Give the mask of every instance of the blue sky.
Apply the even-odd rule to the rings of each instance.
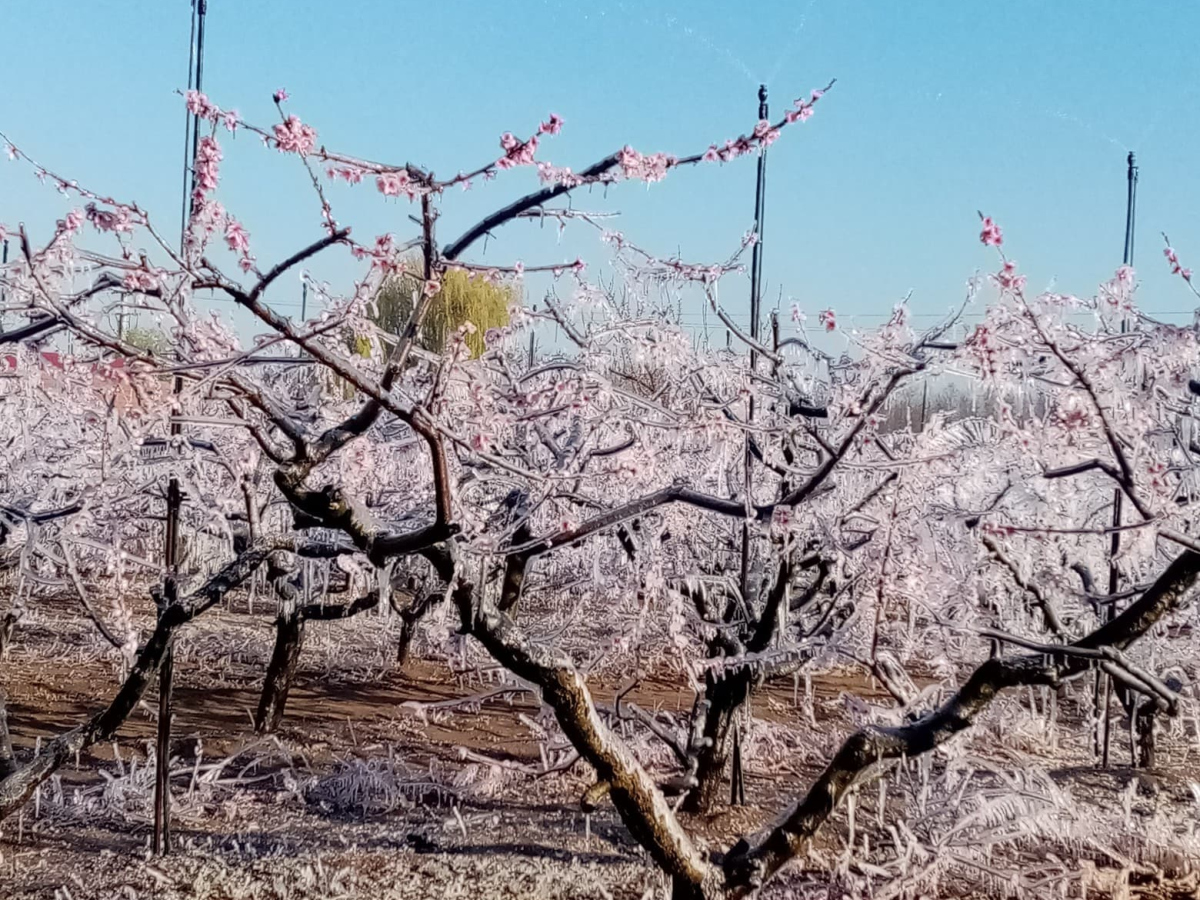
[[[765,272],[767,305],[794,300],[811,314],[830,306],[862,325],[876,324],[910,290],[915,312],[932,317],[962,299],[966,278],[995,260],[978,242],[977,208],[997,218],[1032,287],[1086,295],[1119,264],[1123,237],[1125,153],[1133,148],[1140,162],[1138,264],[1143,309],[1190,311],[1192,297],[1169,276],[1161,256],[1161,230],[1200,270],[1199,56],[1189,38],[1200,33],[1200,5],[1192,2],[872,2],[849,0],[741,3],[667,0],[581,3],[553,0],[327,3],[314,0],[209,0],[205,92],[260,124],[272,123],[271,91],[286,86],[292,111],[317,128],[322,144],[373,158],[414,161],[447,175],[497,156],[500,133],[529,134],[550,111],[566,119],[564,134],[545,142],[539,156],[578,169],[626,143],[644,151],[694,152],[753,127],[758,82],[768,82],[775,113],[835,76],[839,82],[807,124],[788,129],[769,155]],[[5,2],[0,17],[0,128],[49,168],[147,207],[169,234],[178,228],[184,110],[174,91],[186,84],[189,0]],[[725,258],[752,222],[754,162],[750,159],[680,172],[652,188],[628,183],[576,199],[581,208],[620,210],[620,229],[651,251],[703,262]],[[225,144],[220,199],[246,223],[258,259],[267,264],[321,234],[317,206],[299,164],[244,135]],[[587,228],[559,240],[554,229],[514,222],[476,260],[538,264],[583,257],[601,271],[607,252]],[[44,235],[68,205],[17,164],[0,161],[0,222],[24,221]],[[385,201],[367,184],[331,190],[336,215],[363,236],[412,233],[407,202]],[[443,244],[486,212],[536,185],[531,172],[518,172],[447,198],[438,234]],[[344,254],[314,263],[314,274],[347,285],[355,270]],[[272,294],[283,312],[298,313],[298,280]],[[744,280],[723,290],[723,301],[744,314]]]

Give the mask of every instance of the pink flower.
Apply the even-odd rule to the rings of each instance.
[[[205,194],[215,190],[219,181],[219,163],[224,158],[217,140],[209,135],[200,139],[194,164],[194,184],[193,199],[199,204],[203,201]]]
[[[328,177],[332,180],[343,179],[349,184],[356,184],[361,182],[363,178],[363,171],[355,166],[346,166],[342,167],[329,167],[327,170]]]
[[[524,273],[525,268],[523,262],[517,261],[514,266],[514,271],[517,277],[522,277]]]
[[[273,129],[278,148],[281,152],[293,152],[303,155],[311,153],[315,146],[317,135],[316,131],[311,126],[304,124],[296,115],[290,115],[283,123],[275,125]]]
[[[64,230],[68,233],[74,233],[79,229],[84,219],[84,213],[80,210],[72,210],[67,214],[63,223]]]
[[[209,100],[205,94],[195,90],[188,90],[185,94],[185,101],[188,111],[194,115],[206,119],[214,120],[219,114],[217,107]]]
[[[128,290],[135,291],[147,291],[155,289],[159,286],[159,282],[156,276],[144,268],[140,268],[127,272],[123,279],[123,287]]]
[[[1011,260],[1005,260],[1002,270],[994,276],[995,281],[1003,290],[1018,291],[1022,289],[1026,282],[1026,276],[1016,274],[1016,262]]]
[[[980,239],[983,244],[990,246],[1001,246],[1003,242],[1002,232],[998,225],[989,217],[983,217],[982,222],[982,230],[980,235]]]
[[[12,143],[7,143],[5,149],[8,157],[10,161],[16,159],[18,155],[17,149]]]
[[[438,294],[441,289],[441,285],[439,281],[435,279],[428,279],[424,285],[424,292],[426,296],[432,297]]]
[[[506,132],[501,136],[500,143],[502,148],[505,152],[505,156],[496,162],[496,166],[501,169],[508,169],[521,165],[529,165],[535,162],[534,156],[538,147],[538,139],[537,135],[532,136],[528,141],[523,143],[510,132]]]
[[[239,267],[243,272],[248,273],[255,267],[255,257],[247,255],[243,257],[239,260]]]
[[[642,180],[651,183],[660,181],[665,177],[668,170],[678,162],[676,158],[663,153],[658,153],[650,155],[644,155],[627,145],[620,152],[618,161],[626,178]]]
[[[405,193],[411,200],[416,196],[416,192],[412,186],[407,172],[401,171],[399,172],[386,172],[377,176],[376,180],[377,190],[386,196],[398,196]]]
[[[823,311],[819,314],[818,320],[828,333],[835,330],[837,326],[835,311],[830,308]]]
[[[286,89],[280,88],[273,95],[274,102],[278,104],[289,99],[289,95]]]
[[[235,110],[229,110],[224,113],[222,120],[223,125],[230,133],[234,133],[240,122],[240,118],[239,113]]]
[[[540,124],[539,133],[555,135],[559,134],[563,125],[563,121],[561,117],[552,113],[547,121]]]
[[[98,208],[95,203],[89,203],[86,208],[86,217],[98,231],[111,231],[121,233],[132,232],[131,213],[129,207],[119,206],[115,212]]]
[[[247,255],[249,246],[249,236],[242,224],[230,217],[227,221],[224,233],[224,238],[230,250]]]

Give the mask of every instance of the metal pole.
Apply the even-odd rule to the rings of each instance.
[[[1138,174],[1134,153],[1130,151],[1127,157],[1127,202],[1123,257],[1123,265],[1133,265],[1136,206],[1136,193]],[[1100,732],[1102,766],[1107,767],[1109,763],[1110,739],[1111,733],[1109,709],[1112,689],[1111,679],[1100,675],[1101,683],[1097,685],[1097,694],[1102,694]],[[1119,588],[1120,576],[1116,560],[1120,545],[1120,532],[1113,531],[1110,543],[1108,593],[1114,595]],[[1121,525],[1123,501],[1122,491],[1117,487],[1113,492],[1113,508],[1112,525],[1115,529]],[[1103,617],[1104,622],[1110,621],[1117,612],[1115,602],[1105,606]],[[1127,332],[1128,321],[1122,318],[1121,333]],[[1136,766],[1136,755],[1131,764]]]
[[[8,261],[9,241],[5,239],[2,245],[2,251],[0,251],[0,265],[6,266]],[[0,289],[0,331],[4,330],[3,329],[4,311],[2,306],[6,301],[6,292]]]
[[[159,672],[159,700],[157,733],[153,849],[158,856],[170,853],[170,791],[169,778],[173,676],[173,647],[167,647]],[[161,612],[165,613],[177,600],[177,591],[180,509],[184,498],[177,477],[173,473],[168,482],[164,556],[166,572]],[[202,87],[204,29],[208,0],[194,0],[192,20],[193,46],[189,56],[189,86],[199,91]],[[198,116],[193,116],[188,124],[190,147],[191,154],[185,175],[184,209],[194,212],[194,163],[198,150],[200,122]],[[173,438],[181,434],[181,426],[173,414],[169,432]],[[176,375],[173,385],[173,393],[177,398],[182,392],[182,376]],[[186,239],[187,217],[185,217],[181,237],[181,249]]]
[[[750,312],[750,336],[757,343],[760,331],[760,305],[763,219],[764,214],[766,147],[762,146],[757,165],[754,216],[754,231],[756,239],[752,249]],[[740,572],[740,589],[744,600],[748,605],[751,555],[750,526],[748,520],[743,522],[741,537]],[[731,775],[731,805],[744,805],[743,763],[739,738],[736,732]],[[752,503],[753,471],[753,458],[750,434],[745,436],[744,463],[744,496],[747,504]],[[768,113],[766,85],[760,85],[758,114],[760,120],[767,119]],[[753,422],[755,414],[755,399],[752,391],[748,401],[747,423]],[[752,346],[750,353],[750,365],[752,372],[757,370],[758,354]]]
[[[1134,243],[1137,181],[1138,181],[1138,168],[1135,161],[1135,155],[1131,150],[1127,157],[1127,209],[1123,261],[1124,265],[1132,265],[1134,252]]]
[[[757,164],[754,216],[754,229],[756,241],[752,249],[750,311],[751,315],[750,330],[751,337],[757,340],[760,328],[761,278],[763,243],[763,231],[765,211],[766,146],[761,149]],[[765,85],[760,85],[758,96],[759,101],[758,114],[760,120],[768,119],[767,89]],[[752,349],[751,353],[752,369],[757,361],[757,353]]]

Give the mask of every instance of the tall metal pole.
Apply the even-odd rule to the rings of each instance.
[[[763,244],[763,229],[765,213],[766,147],[762,146],[757,163],[757,170],[754,215],[754,228],[756,241],[752,249],[750,311],[751,315],[750,334],[756,341],[759,337],[761,308],[761,275]],[[760,85],[758,96],[759,101],[758,114],[760,121],[768,118],[767,89],[765,85]],[[752,349],[751,353],[752,369],[757,361],[757,353]]]
[[[5,239],[2,245],[2,251],[0,251],[0,265],[7,265],[9,248],[9,241]],[[0,330],[3,330],[4,311],[2,305],[7,301],[6,292],[0,289]]]
[[[308,277],[306,273],[302,278],[301,314],[300,313],[301,322],[307,322]],[[297,357],[301,359],[304,355],[303,346],[297,345]]]
[[[169,775],[172,714],[173,666],[173,648],[167,647],[159,672],[159,695],[157,733],[153,849],[156,855],[164,855],[170,852],[170,792]],[[163,588],[161,613],[165,613],[177,600],[177,591],[180,509],[184,498],[176,475],[172,474],[168,482],[164,556],[166,575]],[[202,91],[204,37],[207,0],[193,0],[192,25],[193,42],[189,54],[189,88]],[[198,150],[200,123],[198,116],[191,116],[185,136],[185,146],[190,152],[185,170],[184,218],[181,230],[181,251],[186,240],[187,220],[194,211],[194,163]],[[181,427],[176,418],[177,410],[173,410],[169,433],[173,438],[181,434]],[[173,394],[177,397],[182,393],[182,378],[178,374],[174,379]]]
[[[761,148],[757,165],[754,216],[754,232],[756,240],[752,248],[751,269],[750,323],[750,337],[757,344],[760,333],[760,309],[763,219],[765,208],[766,145]],[[739,727],[735,722],[733,735],[734,747],[731,774],[731,805],[744,805],[744,776]],[[742,525],[740,567],[740,589],[744,600],[749,603],[749,588],[751,553],[750,526],[748,519]],[[753,458],[750,435],[748,431],[745,438],[744,461],[744,496],[748,508],[752,501],[753,473]],[[768,117],[767,90],[765,84],[760,86],[758,93],[758,116],[761,121]],[[753,422],[755,414],[755,401],[752,389],[748,404],[747,423]],[[758,352],[752,347],[750,353],[750,365],[752,372],[757,370]]]
[[[1132,265],[1134,253],[1134,243],[1136,200],[1136,195],[1138,176],[1138,168],[1135,161],[1135,155],[1131,150],[1127,157],[1127,209],[1123,261],[1124,265]]]
[[[765,196],[765,179],[766,149],[764,145],[760,150],[757,168],[754,214],[754,231],[756,240],[752,249],[750,311],[750,336],[756,343],[759,337],[760,295],[760,282],[762,255],[762,236]],[[743,522],[740,567],[740,589],[744,599],[748,599],[750,558],[750,531],[748,522]],[[752,457],[750,437],[747,432],[744,454],[744,488],[747,505],[751,502],[752,477]],[[768,117],[767,90],[765,85],[760,85],[758,93],[758,113],[760,121]],[[751,392],[748,408],[747,422],[752,422],[755,414],[754,396]],[[756,370],[758,353],[751,347],[750,356],[751,370]]]
[[[1127,157],[1127,202],[1123,257],[1123,265],[1129,266],[1133,263],[1138,172],[1134,153],[1130,151]],[[1110,596],[1115,594],[1119,587],[1120,577],[1116,559],[1120,546],[1120,532],[1115,530],[1121,525],[1123,501],[1121,488],[1114,488],[1113,495],[1112,533],[1110,542],[1108,592]],[[1100,705],[1101,712],[1100,733],[1102,766],[1107,767],[1109,763],[1110,739],[1110,721],[1109,710],[1112,688],[1111,678],[1103,676],[1103,699]],[[1105,622],[1110,621],[1116,613],[1115,603],[1108,603],[1102,616]],[[1121,332],[1127,332],[1127,320],[1122,319]],[[1136,767],[1136,758],[1130,761]]]

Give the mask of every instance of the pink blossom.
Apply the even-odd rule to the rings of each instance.
[[[240,118],[239,113],[235,110],[227,110],[222,117],[222,122],[225,128],[231,133],[235,132],[240,123]]]
[[[1135,273],[1133,267],[1126,265],[1122,265],[1116,272],[1115,278],[1119,283],[1126,284],[1132,284]]]
[[[1026,276],[1016,274],[1016,265],[1015,261],[1009,260],[1005,260],[1002,270],[993,277],[1001,289],[1009,291],[1020,291],[1024,286],[1026,282]]]
[[[255,257],[248,255],[242,257],[239,261],[239,267],[243,272],[248,273],[255,268]]]
[[[1164,250],[1164,255],[1171,267],[1171,274],[1178,275],[1190,283],[1193,270],[1182,267],[1177,254],[1175,250],[1168,245]]]
[[[219,179],[218,165],[224,158],[217,140],[209,135],[200,139],[194,165],[195,188],[193,195],[194,199],[202,200],[205,194],[216,189]]]
[[[7,143],[5,148],[7,154],[10,161],[17,159],[18,153],[17,149],[12,143]]]
[[[661,181],[666,175],[667,171],[677,163],[677,158],[663,153],[643,155],[630,146],[626,145],[619,154],[618,161],[626,178],[642,180],[650,183]]]
[[[273,129],[278,148],[281,152],[293,152],[303,155],[311,153],[315,146],[317,135],[315,129],[304,123],[295,115],[290,115],[283,123],[275,125]]]
[[[64,230],[68,233],[72,233],[77,232],[85,218],[83,211],[75,209],[68,212],[62,224]]]
[[[1001,230],[997,224],[989,217],[983,217],[982,222],[982,230],[979,238],[984,245],[1001,247],[1003,241]]]
[[[505,152],[505,156],[498,160],[496,164],[499,169],[508,169],[521,165],[530,165],[535,163],[534,157],[538,147],[538,135],[533,135],[528,141],[523,143],[510,132],[506,132],[501,136],[500,143]]]
[[[523,262],[519,261],[514,264],[514,271],[517,277],[522,277],[524,273],[525,267]]]
[[[219,110],[209,99],[205,94],[195,90],[188,90],[185,94],[185,101],[188,111],[198,117],[214,121],[220,114]]]
[[[159,288],[158,278],[145,268],[139,268],[126,273],[123,279],[123,287],[128,290],[135,291],[149,291]]]
[[[327,168],[327,176],[332,180],[343,179],[349,184],[357,184],[361,182],[363,178],[363,170],[355,166],[331,167]]]
[[[559,134],[563,125],[563,121],[561,117],[552,113],[546,122],[541,123],[539,130],[540,133],[555,135]]]
[[[98,231],[110,231],[120,233],[127,233],[132,231],[131,212],[129,208],[124,206],[119,206],[115,212],[98,208],[95,203],[89,203],[86,208],[86,217]]]
[[[224,238],[230,250],[247,255],[249,247],[249,236],[242,224],[229,216],[224,233]]]
[[[273,97],[274,102],[278,104],[289,99],[289,95],[285,88],[281,88],[274,92]]]
[[[791,318],[794,323],[801,324],[805,321],[806,317],[797,303],[792,303],[791,308]]]
[[[438,294],[441,289],[441,283],[436,279],[430,279],[424,282],[424,292],[426,296],[432,297]]]
[[[773,128],[768,120],[762,119],[755,126],[752,136],[763,147],[768,146],[776,141],[779,136],[779,129]]]
[[[386,196],[398,196],[403,193],[411,200],[417,196],[417,192],[412,185],[407,172],[400,171],[398,172],[386,172],[377,176],[376,180],[377,190]]]
[[[818,320],[828,333],[835,330],[837,326],[836,318],[836,314],[834,310],[830,308],[822,311],[819,315]]]

